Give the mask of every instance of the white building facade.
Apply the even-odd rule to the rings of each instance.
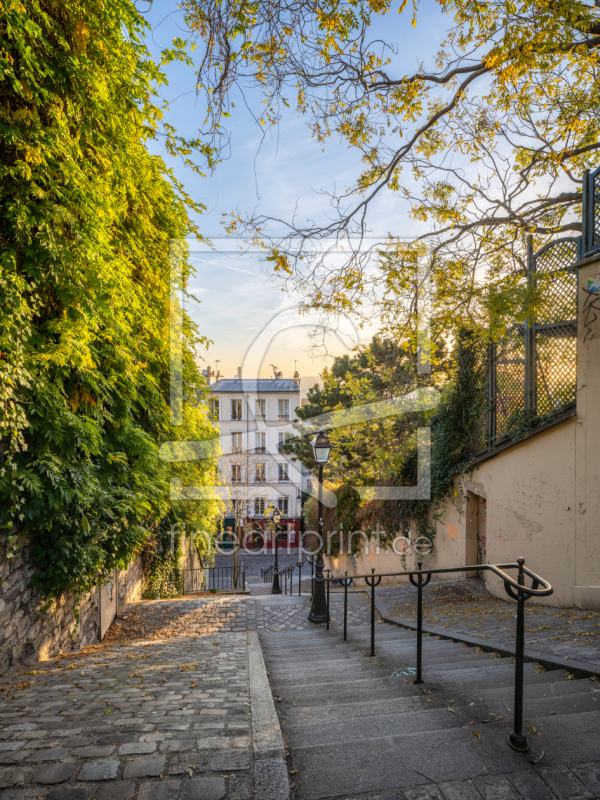
[[[296,435],[292,425],[296,418],[295,409],[301,405],[301,390],[300,379],[297,375],[292,379],[277,378],[269,379],[220,379],[210,386],[210,410],[213,421],[218,424],[221,434],[221,448],[220,469],[222,478],[229,488],[229,498],[243,497],[244,508],[236,509],[244,518],[247,526],[264,529],[269,517],[269,508],[275,505],[281,510],[281,529],[299,533],[301,525],[301,500],[303,485],[303,470],[300,462],[281,452],[281,447],[286,438]],[[298,535],[289,537],[291,543],[298,542]],[[236,500],[229,499],[230,507]]]

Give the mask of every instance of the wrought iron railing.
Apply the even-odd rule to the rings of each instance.
[[[513,731],[509,734],[508,743],[514,749],[520,752],[525,752],[530,748],[527,739],[523,732],[524,644],[524,606],[527,599],[534,596],[547,596],[553,593],[553,588],[548,582],[525,567],[525,560],[519,557],[516,563],[495,565],[488,564],[472,566],[465,566],[443,569],[432,569],[422,570],[422,562],[418,561],[418,570],[395,573],[381,573],[376,575],[373,568],[370,574],[348,577],[346,572],[343,578],[330,575],[325,577],[327,584],[327,626],[329,630],[329,585],[335,581],[340,582],[344,587],[344,640],[346,640],[347,622],[347,595],[348,585],[354,580],[363,579],[370,588],[371,598],[370,618],[371,650],[370,655],[375,657],[375,616],[376,612],[375,589],[384,577],[409,577],[410,582],[417,588],[417,614],[416,671],[415,684],[422,684],[422,627],[423,621],[422,590],[430,581],[432,575],[464,572],[491,571],[503,580],[506,593],[517,602],[517,616],[515,650],[515,683]],[[506,569],[518,569],[516,581],[506,573]],[[525,587],[525,575],[532,579],[531,587]]]
[[[236,566],[209,567],[194,569],[186,569],[182,571],[182,594],[211,591],[230,591],[239,590],[246,591],[245,565]]]
[[[311,566],[311,596],[312,594],[312,586],[314,582],[314,561],[307,556],[306,558],[282,568],[278,569],[279,582],[280,580],[281,593],[285,595],[292,595],[294,591],[294,572],[298,570],[297,581],[297,592],[300,597],[302,593],[302,571],[305,566]],[[274,563],[265,568],[261,568],[261,576],[265,584],[269,584],[273,583],[275,571],[275,565]]]

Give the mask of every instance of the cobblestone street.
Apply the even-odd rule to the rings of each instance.
[[[101,643],[38,665],[35,669],[12,671],[0,678],[0,800],[46,799],[51,800],[199,800],[249,800],[253,794],[252,707],[248,664],[252,630],[281,631],[307,630],[308,597],[284,597],[219,596],[133,603],[127,606]],[[359,593],[349,596],[349,625],[366,624],[370,612],[366,595]],[[342,595],[332,595],[332,627],[341,625]]]
[[[500,646],[514,647],[515,627],[515,605],[493,598],[486,592],[482,582],[476,579],[432,583],[423,592],[423,625],[444,632],[462,634],[484,641],[490,639]],[[561,661],[577,660],[600,670],[600,612],[536,606],[526,603],[525,647]],[[381,587],[376,594],[383,603],[390,616],[416,625],[416,589],[409,585]]]
[[[16,787],[3,792],[2,800],[44,796],[52,800],[127,800],[137,793],[139,800],[167,800],[182,797],[210,800],[252,797],[247,640],[245,633],[222,633],[214,637],[131,643],[90,648],[77,656],[40,665],[40,669],[5,677],[0,687],[5,698],[0,703],[0,787]]]
[[[264,672],[257,635],[325,633],[307,623],[310,596],[274,596],[267,594],[186,598],[130,604],[112,626],[103,643],[0,677],[0,800],[248,800],[269,797],[264,789],[257,789],[252,676]],[[459,581],[432,587],[425,608],[425,623],[434,625],[512,644],[514,633],[514,607],[488,597],[477,582]],[[594,648],[574,645],[579,639],[596,641],[598,614],[531,608],[527,611],[528,646],[545,646],[556,655],[561,645],[576,649],[580,661]],[[409,586],[379,589],[388,612],[409,621],[415,598]],[[370,619],[370,599],[364,591],[348,592],[348,628],[367,632]],[[330,597],[331,627],[336,641],[343,623],[343,593],[335,590]],[[272,705],[272,692],[265,678],[263,691]],[[377,623],[393,632],[377,614]]]
[[[200,636],[221,632],[240,632],[246,630],[246,608],[243,596],[221,596],[213,598],[191,598],[156,601],[144,601],[128,605],[120,619],[116,619],[104,640],[105,644],[128,640],[171,638],[181,636]]]

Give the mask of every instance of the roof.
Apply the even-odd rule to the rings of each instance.
[[[269,393],[300,392],[300,385],[294,386],[294,379],[221,379],[209,387],[211,392],[248,392]]]

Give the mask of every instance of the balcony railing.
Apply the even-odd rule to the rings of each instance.
[[[289,414],[279,413],[278,416],[278,420],[281,421],[289,421],[290,417]]]
[[[257,454],[266,454],[267,450],[266,446],[259,446],[255,447],[254,452]]]

